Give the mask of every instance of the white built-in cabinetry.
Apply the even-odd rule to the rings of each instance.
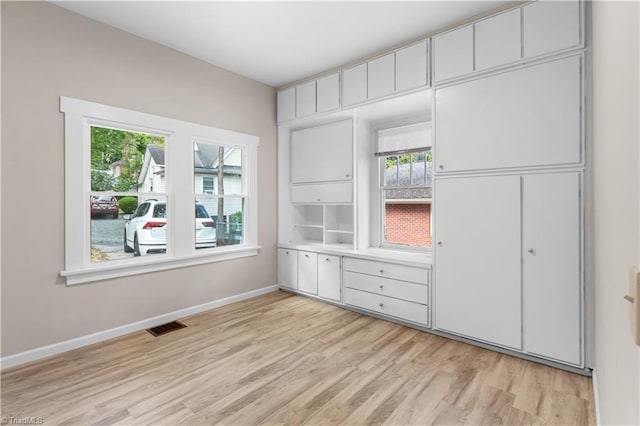
[[[581,160],[581,114],[582,94],[581,55],[565,58],[445,87],[436,91],[436,102],[435,153],[437,173],[547,165],[579,164]]]
[[[519,175],[484,176],[437,179],[435,204],[437,223],[436,239],[435,290],[436,310],[435,325],[438,329],[577,365],[581,362],[581,325],[580,300],[581,294],[580,255],[581,211],[580,188],[581,174],[577,172],[556,172]]]
[[[298,85],[278,91],[278,123],[283,123],[317,114],[348,108],[372,100],[400,94],[429,86],[429,40],[425,39],[365,62],[344,68],[341,72],[335,72],[319,78],[303,82]],[[342,77],[342,85],[339,78]]]
[[[352,309],[405,323],[419,328],[491,346],[499,350],[578,369],[590,367],[587,293],[585,273],[589,182],[587,132],[588,92],[584,89],[589,65],[584,56],[584,6],[579,0],[529,2],[402,47],[278,92],[281,160],[280,213],[282,217],[278,256],[278,283],[283,289],[341,304]],[[421,93],[427,93],[420,108],[432,115],[434,156],[433,277],[429,254],[396,254],[383,249],[367,247],[376,226],[373,202],[377,175],[372,159],[374,138],[363,117],[382,114],[389,108],[399,108],[405,115],[415,111],[402,101]]]
[[[435,326],[440,329],[516,349],[521,349],[521,311],[520,258],[520,179],[516,176],[496,176],[492,177],[440,179],[436,183],[436,197],[434,202],[436,226],[435,291]]]
[[[353,175],[353,127],[352,120],[339,120],[330,123],[298,129],[291,132],[290,158],[291,182],[290,186],[293,215],[293,234],[292,241],[301,242],[312,242],[328,244],[347,244],[353,246],[354,240]]]
[[[478,21],[433,37],[434,65],[434,84],[444,82],[470,74],[480,72],[515,63],[547,54],[560,52],[583,46],[583,34],[580,23],[582,15],[580,0],[571,0],[556,2],[542,0],[531,3]]]

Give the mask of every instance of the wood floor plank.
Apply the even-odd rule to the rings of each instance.
[[[184,318],[185,328],[156,338],[141,331],[1,372],[2,413],[18,417],[42,416],[46,424],[95,425],[260,424],[310,424],[390,425],[445,424],[562,425],[595,423],[591,379],[363,315],[303,297],[277,292]]]

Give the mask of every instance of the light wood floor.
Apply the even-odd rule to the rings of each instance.
[[[595,424],[591,379],[372,318],[302,297],[277,292],[187,318],[183,321],[189,327],[156,338],[142,331],[2,372],[2,416],[43,417],[46,424],[221,424],[234,425],[273,424],[507,424]]]

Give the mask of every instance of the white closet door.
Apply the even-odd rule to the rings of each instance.
[[[343,120],[341,121],[291,132],[291,163],[292,183],[326,182],[327,181],[348,180],[352,179],[353,158],[352,137],[352,120]]]
[[[436,90],[435,129],[435,155],[437,172],[458,171],[546,165],[577,164],[581,159],[581,60],[578,55],[551,62],[512,71]]]
[[[523,275],[524,345],[527,352],[578,365],[581,363],[580,337],[580,201],[579,197],[580,177],[579,173],[559,173],[524,176],[523,181]]]
[[[521,295],[520,176],[494,176],[450,179],[437,179],[435,186],[435,278],[435,324],[436,328],[479,340],[521,350]]]

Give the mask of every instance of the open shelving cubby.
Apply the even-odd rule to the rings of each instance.
[[[294,205],[294,221],[293,225],[294,229],[294,240],[297,242],[323,243],[324,231],[324,216],[323,205],[313,205],[302,204],[298,205]]]
[[[354,210],[352,204],[339,204],[333,205],[329,204],[325,206],[325,244],[345,244],[353,246],[354,242]]]

